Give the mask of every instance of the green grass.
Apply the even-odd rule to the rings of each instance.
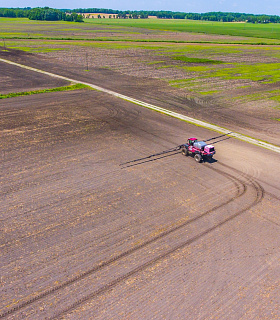
[[[178,88],[182,88],[191,87],[192,85],[192,81],[195,79],[178,79],[174,80],[170,80],[168,81],[171,86]]]
[[[12,98],[13,97],[24,96],[36,94],[45,93],[55,92],[64,91],[68,91],[84,89],[92,89],[92,88],[83,84],[78,83],[78,84],[60,87],[47,89],[43,89],[39,90],[31,91],[18,92],[6,94],[0,94],[0,99]]]
[[[279,95],[275,97],[270,97],[270,100],[273,100],[278,102],[279,104],[276,106],[273,107],[276,109],[280,109],[280,95]]]
[[[237,64],[232,67],[227,67],[219,69],[214,69],[210,70],[203,75],[203,77],[219,77],[227,80],[240,79],[244,79],[261,82],[266,83],[274,83],[280,80],[280,63],[267,63],[265,64],[254,64],[250,65],[242,64]]]
[[[200,91],[199,93],[202,95],[211,95],[215,94],[219,92],[218,90],[213,90],[209,91]]]
[[[252,64],[238,63],[234,63],[230,64],[226,63],[222,65],[198,66],[178,66],[176,67],[186,71],[188,76],[184,79],[177,79],[169,81],[170,85],[180,88],[185,88],[192,89],[196,91],[197,83],[200,79],[209,79],[214,78],[218,78],[222,80],[247,80],[252,82],[256,82],[266,84],[280,82],[280,63],[258,63]],[[275,91],[271,91],[269,96],[273,96],[273,99],[278,101],[279,97]],[[171,68],[175,66],[170,65],[165,67]],[[215,90],[213,87],[213,90],[211,88],[209,91]],[[249,87],[248,85],[243,87]],[[260,94],[263,96],[263,93]]]
[[[165,63],[165,61],[163,60],[161,61],[157,61],[147,62],[148,65],[155,65]]]
[[[280,40],[280,24],[261,24],[239,23],[215,22],[203,21],[183,20],[161,19],[141,19],[137,20],[125,19],[85,19],[86,23],[91,23],[96,25],[111,26],[118,26],[150,29],[155,30],[179,32],[186,32],[210,34],[228,35],[232,36],[260,38],[267,39],[276,39]]]
[[[263,90],[257,93],[244,95],[238,95],[235,97],[230,99],[240,102],[238,103],[243,103],[247,102],[265,100],[272,100],[277,102],[279,103],[278,107],[277,105],[272,108],[279,109],[280,107],[280,90]]]
[[[54,48],[40,47],[22,46],[16,46],[12,45],[7,48],[12,49],[20,50],[25,52],[38,53],[45,53],[55,51],[60,51],[65,50],[67,49],[58,48]],[[7,49],[6,51],[8,51]]]
[[[183,56],[176,56],[171,59],[175,60],[179,60],[188,63],[193,63],[214,64],[218,64],[223,63],[222,61],[206,59],[204,58],[194,58]]]

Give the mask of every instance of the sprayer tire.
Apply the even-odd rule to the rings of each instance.
[[[181,149],[183,150],[181,151],[184,156],[188,156],[188,151],[185,147]]]
[[[196,162],[201,162],[202,160],[202,156],[199,154],[195,154],[194,158]]]

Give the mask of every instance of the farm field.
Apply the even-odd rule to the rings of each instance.
[[[116,39],[118,33],[123,36],[128,35],[132,37],[150,40],[163,40],[162,38],[156,39],[156,36],[165,36],[167,41],[168,32],[173,33],[173,38],[168,41],[188,41],[188,33],[191,33],[196,40],[210,42],[215,40],[217,42],[237,42],[244,43],[248,42],[264,44],[273,43],[279,44],[280,38],[280,26],[277,24],[261,24],[239,23],[226,23],[202,21],[182,20],[156,19],[141,19],[137,20],[125,19],[84,19],[85,23],[79,24],[74,24],[62,21],[53,22],[28,20],[27,18],[0,18],[1,28],[0,28],[3,38],[14,38],[18,37],[31,38],[36,38],[40,37],[48,39],[52,37],[61,38],[65,37],[79,39],[101,37],[105,36],[109,39]],[[200,36],[205,35],[209,36],[204,38]],[[214,38],[211,35],[221,36]],[[150,38],[144,37],[150,34]],[[174,38],[174,33],[178,36]]]
[[[186,142],[187,138],[194,136],[201,140],[211,139],[219,134],[89,88],[1,62],[0,85],[0,140],[2,164],[0,177],[1,207],[0,269],[1,279],[0,319],[184,319],[280,319],[279,251],[280,154],[228,137],[220,137],[214,145],[217,151],[214,161],[199,163],[177,151],[138,161],[125,163],[160,152]],[[6,38],[0,51],[1,58],[83,82],[91,83],[113,91],[227,128],[280,146],[279,44],[255,45],[256,38],[227,35],[208,35],[169,30],[141,28],[139,20],[133,28],[126,25],[117,30],[110,21],[87,21],[83,24],[43,23],[20,19],[11,21],[8,31],[17,30],[17,39]],[[105,34],[111,30],[109,37],[114,41],[86,40],[84,34],[87,29]],[[39,37],[65,37],[66,33],[72,40],[39,39]],[[210,43],[196,43],[191,41],[205,39]],[[182,37],[189,43],[174,43]],[[0,18],[0,31],[4,30],[4,21]],[[142,37],[155,42],[138,42]],[[24,39],[25,30],[29,30],[29,39]],[[241,39],[245,44],[232,43]],[[138,41],[126,41],[128,36]]]
[[[259,36],[269,26],[246,24],[245,28],[256,30],[256,36],[243,37],[241,24],[229,24],[235,31],[236,37],[229,34],[220,35],[180,31],[183,25],[195,25],[203,27],[208,23],[182,21],[162,21],[153,19],[134,21],[124,21],[117,19],[87,19],[81,24],[74,24],[63,22],[41,22],[24,19],[1,19],[0,20],[0,35],[7,48],[38,54],[46,59],[54,59],[65,65],[71,64],[84,76],[97,67],[130,76],[136,76],[138,81],[144,81],[148,78],[162,81],[161,88],[180,99],[180,109],[186,109],[187,114],[222,126],[226,124],[230,129],[279,145],[280,94],[279,87],[280,52],[276,33],[275,39],[264,38],[260,40]],[[270,24],[269,27],[276,31],[279,26]],[[144,26],[152,23],[153,29],[145,29]],[[154,94],[152,99],[166,100]],[[260,41],[267,45],[257,45]],[[69,40],[53,40],[55,39],[71,39]]]

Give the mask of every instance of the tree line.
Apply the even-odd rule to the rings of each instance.
[[[128,11],[122,11],[110,9],[90,8],[85,9],[79,8],[71,10],[72,12],[83,13],[104,13],[117,15],[118,18],[148,18],[148,16],[155,16],[160,19],[184,19],[197,20],[212,21],[235,22],[263,23],[280,23],[280,17],[276,15],[258,15],[242,13],[220,12],[196,13],[175,12],[169,11]]]
[[[40,8],[31,8],[27,7],[22,9],[18,8],[0,8],[0,17],[12,17],[10,18],[24,17],[28,18],[31,20],[36,20],[57,21],[61,20],[68,21],[79,22],[83,22],[83,18],[81,14],[77,14],[76,12],[65,12],[61,10],[57,9],[53,9],[48,7]]]
[[[131,18],[135,19],[142,18],[140,19],[148,18],[148,16],[155,16],[160,19],[184,19],[208,21],[238,22],[261,23],[280,23],[280,17],[276,15],[258,15],[241,13],[221,12],[195,13],[190,13],[166,11],[123,11],[110,9],[90,8],[84,9],[80,8],[71,10],[69,9],[53,9],[48,7],[40,8],[33,8],[28,7],[24,8],[0,8],[0,17],[26,17],[32,20],[53,20],[51,21],[60,20],[82,22],[83,20],[82,14],[89,13],[101,13],[113,15],[116,18],[122,19]]]

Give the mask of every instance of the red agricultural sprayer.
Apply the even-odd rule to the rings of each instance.
[[[230,133],[225,134],[205,140],[200,141],[196,138],[189,138],[186,143],[167,150],[141,158],[122,163],[120,166],[128,167],[146,162],[151,161],[165,157],[165,154],[175,153],[174,152],[178,153],[177,151],[181,150],[181,153],[185,156],[193,156],[196,162],[202,162],[206,160],[211,160],[216,152],[214,146],[206,142],[212,141],[213,144],[218,142],[222,140],[217,140],[217,139],[228,135],[232,132],[228,132]],[[229,139],[229,137],[225,139]]]

